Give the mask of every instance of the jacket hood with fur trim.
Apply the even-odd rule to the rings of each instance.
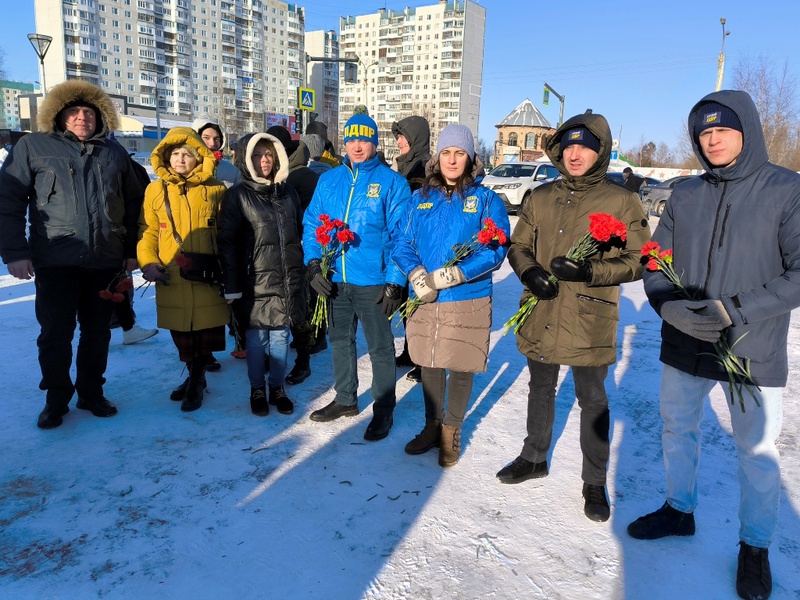
[[[277,137],[267,133],[256,133],[244,136],[237,143],[238,150],[235,156],[235,165],[242,174],[242,178],[263,185],[280,184],[286,182],[289,172],[289,158],[283,146]],[[252,160],[252,155],[256,145],[261,141],[267,141],[271,142],[275,150],[278,168],[273,181],[257,175]]]
[[[219,130],[221,134],[221,141],[219,151],[223,152],[226,148],[228,140],[223,128],[216,122],[208,119],[200,118],[194,120],[191,125],[191,128],[196,131],[199,135],[203,129],[210,125],[216,126]]]
[[[156,174],[159,178],[169,183],[180,183],[184,181],[191,184],[203,183],[214,176],[216,161],[212,151],[206,147],[199,134],[193,129],[186,127],[175,127],[170,130],[154,150],[151,155],[151,163]],[[170,167],[169,156],[173,147],[185,144],[191,146],[199,155],[201,160],[192,172],[186,178],[179,175]]]
[[[37,123],[39,131],[45,133],[55,133],[59,131],[57,123],[57,116],[65,107],[78,101],[83,102],[96,108],[99,113],[99,121],[93,137],[105,137],[109,132],[119,128],[119,117],[115,106],[110,98],[101,88],[82,80],[74,79],[55,86],[48,91],[38,110]]]

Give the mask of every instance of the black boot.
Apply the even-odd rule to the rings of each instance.
[[[258,388],[251,388],[250,403],[252,413],[257,416],[267,416],[269,413],[269,406],[267,402],[266,391],[265,387],[260,387]]]
[[[286,394],[283,387],[277,387],[269,386],[269,404],[275,405],[279,413],[284,414],[292,414],[294,410],[294,406],[293,404]]]
[[[301,383],[311,375],[310,362],[310,355],[306,352],[298,351],[294,366],[290,372],[285,378],[285,382],[290,385],[296,385]]]
[[[181,411],[186,412],[190,412],[201,408],[203,397],[203,391],[205,387],[205,377],[206,361],[203,359],[197,359],[191,363],[187,387],[185,397],[181,405]]]
[[[191,376],[188,376],[180,385],[173,389],[170,395],[170,399],[174,401],[180,401],[185,399]],[[203,372],[202,381],[202,388],[205,390],[207,386],[205,375]],[[187,371],[191,372],[191,363],[187,363]]]

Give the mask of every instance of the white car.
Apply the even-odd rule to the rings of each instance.
[[[491,170],[481,182],[482,185],[496,192],[502,199],[509,213],[520,214],[533,189],[544,183],[552,181],[560,175],[558,171],[550,162],[515,162],[513,163],[504,163]]]

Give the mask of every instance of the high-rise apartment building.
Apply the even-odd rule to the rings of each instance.
[[[348,85],[344,83],[344,66],[340,70],[340,129],[358,104],[364,104],[379,125],[381,144],[389,157],[396,151],[390,129],[392,122],[413,114],[423,116],[430,122],[433,138],[447,124],[460,123],[469,127],[476,136],[478,131],[482,80],[486,9],[470,0],[442,0],[436,4],[397,11],[382,9],[372,15],[350,16],[340,18],[340,53],[342,57],[357,57],[359,61],[359,83]]]
[[[329,129],[328,133],[330,141],[336,146],[338,142],[339,98],[339,64],[335,62],[326,62],[312,59],[307,65],[308,86],[316,91],[316,119],[326,124]],[[331,30],[327,31],[306,31],[305,38],[306,55],[315,59],[322,58],[339,59],[339,37],[337,33]],[[305,117],[305,123],[309,123],[309,118]]]
[[[109,93],[125,97],[128,104],[156,108],[156,101],[161,114],[217,120],[233,135],[263,129],[265,112],[291,114],[297,105],[297,87],[304,81],[304,8],[276,0],[34,0],[37,31],[54,37],[45,59],[48,84],[53,85],[70,78],[83,78],[102,87]]]
[[[29,94],[34,92],[34,84],[12,81],[0,81],[0,128],[11,129],[17,129],[20,125],[20,115],[18,97],[22,94]]]

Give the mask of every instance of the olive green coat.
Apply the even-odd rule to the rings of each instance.
[[[549,273],[551,260],[566,253],[588,230],[590,213],[608,213],[627,224],[627,242],[622,245],[604,245],[600,252],[591,257],[592,277],[589,283],[559,281],[559,295],[554,300],[541,300],[516,335],[518,348],[524,355],[543,363],[576,366],[606,366],[616,361],[616,333],[619,316],[620,284],[642,278],[640,249],[650,238],[650,231],[638,195],[612,182],[605,177],[610,158],[611,134],[605,118],[600,115],[584,114],[569,119],[553,136],[547,144],[547,154],[564,178],[535,189],[512,234],[508,260],[519,277],[532,268],[540,265]],[[560,146],[561,134],[581,124],[602,141],[596,162],[582,177],[572,177],[566,172]],[[526,287],[523,292],[521,304],[532,295]]]

